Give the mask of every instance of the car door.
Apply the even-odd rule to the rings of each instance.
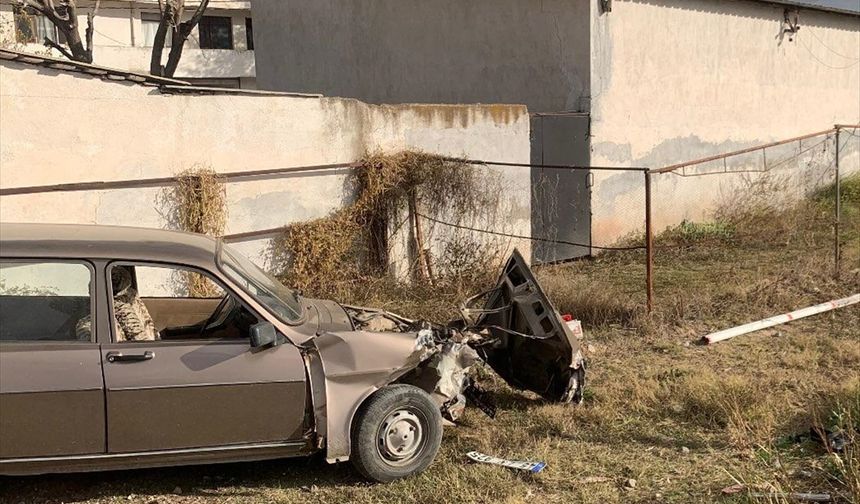
[[[112,341],[102,347],[107,403],[107,444],[109,453],[121,453],[201,448],[301,440],[304,431],[306,382],[303,358],[296,347],[286,344],[258,350],[251,348],[247,333],[237,334],[235,327],[225,327],[215,331],[220,337],[201,337],[185,323],[172,332],[166,328],[160,332],[171,338],[148,341],[121,341],[118,333],[123,327],[115,327]],[[183,279],[203,273],[178,266],[122,263],[108,266],[107,278],[112,278],[112,269],[119,267],[132,267],[136,278],[134,295],[144,299],[157,297],[162,305],[174,298],[176,310],[182,310],[194,296]],[[210,275],[204,274],[209,286],[206,296],[211,296],[211,287],[237,304],[242,301]],[[164,327],[163,321],[153,320],[154,327]],[[169,308],[160,306],[160,313],[170,312]]]
[[[94,269],[91,264],[80,261],[1,259],[0,264],[0,458],[4,463],[23,458],[54,457],[100,454],[106,452],[105,437],[104,394],[100,353],[91,322],[94,318]]]

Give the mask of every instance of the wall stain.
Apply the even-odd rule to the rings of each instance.
[[[653,148],[646,154],[637,158],[632,158],[632,147],[629,143],[623,144],[612,142],[597,142],[592,145],[592,159],[599,158],[615,165],[643,167],[655,169],[676,163],[742,149],[765,143],[764,141],[758,140],[743,142],[728,140],[719,143],[704,141],[696,135],[689,135],[665,140]],[[642,190],[642,177],[639,173],[623,172],[606,177],[598,182],[594,202],[603,205],[609,205],[618,198],[637,190]],[[749,159],[737,159],[732,162],[732,167],[737,168],[739,164],[749,162]]]
[[[401,116],[407,113],[415,114],[422,123],[437,126],[444,128],[466,128],[480,119],[490,117],[493,123],[503,125],[513,124],[528,114],[526,107],[522,105],[492,104],[462,105],[434,104],[403,104],[401,105],[368,105],[395,116]]]

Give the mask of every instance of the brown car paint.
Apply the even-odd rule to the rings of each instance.
[[[16,361],[18,380],[0,380],[0,402],[16,407],[0,409],[0,446],[10,442],[14,450],[0,456],[0,474],[23,474],[265,459],[305,454],[324,449],[329,462],[349,459],[352,422],[356,412],[369,395],[424,363],[436,349],[422,332],[379,332],[355,331],[343,307],[331,301],[304,299],[301,319],[292,324],[284,323],[222,272],[218,241],[200,235],[160,230],[107,226],[22,224],[0,224],[0,259],[81,259],[94,264],[95,341],[99,344],[67,343],[68,350],[79,349],[84,353],[43,353],[44,344],[0,342],[0,363]],[[207,272],[251,312],[273,325],[286,340],[282,345],[252,350],[247,339],[218,342],[198,340],[112,343],[113,325],[106,272],[113,261],[181,266]],[[24,428],[22,418],[43,414],[44,405],[35,399],[27,413],[20,412],[20,398],[12,398],[25,383],[35,398],[41,393],[61,394],[78,382],[95,385],[88,391],[97,403],[100,394],[106,407],[78,410],[76,399],[61,396],[55,413],[74,411],[74,428],[83,430],[79,447],[64,437],[79,437],[68,422],[53,427],[64,435],[51,437],[35,428]],[[546,343],[564,352],[560,370],[566,375],[582,364],[575,341],[557,322]],[[110,362],[109,353],[120,352],[136,355],[152,351],[151,358],[134,362]],[[525,388],[536,389],[524,373],[510,375]],[[59,364],[88,370],[86,379],[62,368]],[[545,309],[559,316],[538,289],[539,295],[531,300],[546,303]],[[509,359],[516,357],[516,344],[504,350]],[[103,373],[106,390],[99,383]],[[22,346],[38,351],[21,351]]]
[[[42,456],[65,456],[103,453],[105,449],[105,434],[104,415],[92,412],[104,412],[104,394],[100,361],[99,346],[94,343],[33,342],[21,343],[3,343],[0,352],[0,459]]]
[[[146,343],[122,343],[102,345],[107,404],[107,429],[108,453],[115,453],[215,446],[278,441],[298,441],[302,439],[306,389],[304,364],[298,349],[291,345],[281,345],[267,350],[252,352],[246,339],[225,341],[158,341]],[[107,357],[112,352],[134,355],[151,350],[153,357],[147,361],[135,362],[109,361]]]
[[[375,391],[392,382],[421,363],[430,349],[416,340],[414,333],[350,331],[321,333],[313,342],[321,358],[325,380],[325,397],[338,399],[327,402],[326,414],[327,430],[326,459],[330,462],[347,460],[351,452],[350,431],[355,414],[363,401]]]
[[[216,266],[217,241],[189,233],[107,226],[18,224],[0,224],[0,259],[55,260],[84,260],[95,264],[93,288],[96,345],[82,342],[40,343],[0,341],[0,367],[4,372],[0,385],[0,445],[5,448],[0,460],[0,474],[20,474],[262,459],[308,453],[312,441],[305,437],[308,405],[305,361],[298,347],[289,343],[262,350],[251,349],[247,339],[228,342],[198,341],[160,341],[145,343],[113,343],[105,271],[112,260],[191,267],[211,274],[252,311],[271,323],[289,340],[306,341],[316,328],[289,326],[269,315],[253,298],[236,287]],[[89,369],[87,392],[94,403],[83,408],[79,397],[56,394],[74,388],[82,369]],[[140,353],[149,350],[155,355],[150,361],[107,363],[108,352]],[[36,424],[25,421],[48,412],[52,415]],[[42,348],[59,346],[64,350],[45,354]],[[53,401],[39,400],[41,394],[51,394]],[[27,394],[21,394],[21,383],[27,383]],[[87,358],[79,356],[86,347]]]

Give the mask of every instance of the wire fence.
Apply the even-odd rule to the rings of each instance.
[[[503,208],[494,208],[493,214],[469,220],[412,207],[402,223],[412,222],[415,230],[433,235],[457,233],[494,239],[506,246],[528,244],[542,263],[550,263],[603,253],[622,253],[628,260],[617,263],[622,275],[641,287],[629,295],[642,298],[648,311],[689,309],[698,295],[720,296],[713,286],[723,284],[728,290],[742,284],[751,294],[759,295],[780,281],[802,287],[809,276],[838,278],[846,263],[860,267],[860,214],[856,202],[860,173],[860,125],[842,125],[823,131],[660,168],[556,165],[451,158],[447,159],[483,172],[488,180],[505,179],[508,191],[499,195]],[[175,176],[123,181],[98,181],[0,189],[1,196],[165,186],[176,182]],[[357,162],[282,168],[219,174],[227,182],[238,182],[324,171],[355,169]],[[609,199],[567,191],[568,174],[586,177],[588,186],[598,185],[615,196]],[[264,239],[284,231],[279,227],[224,235],[226,241],[238,242]],[[784,269],[771,268],[773,264],[793,267],[790,279]],[[853,199],[846,209],[846,190]],[[681,309],[678,299],[687,300]]]
[[[741,296],[756,304],[778,307],[792,307],[811,290],[829,290],[813,297],[844,295],[843,287],[836,282],[847,260],[856,265],[860,261],[858,231],[860,226],[853,198],[849,214],[842,212],[846,197],[841,182],[857,179],[860,145],[857,126],[839,126],[829,130],[654,170],[649,173],[650,198],[655,202],[650,212],[651,252],[647,267],[654,286],[648,286],[649,306],[656,304],[665,309],[696,311],[720,304],[713,301],[721,296]],[[702,320],[713,314],[703,311],[695,315]]]

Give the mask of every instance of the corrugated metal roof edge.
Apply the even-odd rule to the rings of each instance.
[[[757,0],[761,2],[782,6],[822,11],[854,16],[860,17],[860,10],[855,11],[853,10],[808,3],[796,0]]]

